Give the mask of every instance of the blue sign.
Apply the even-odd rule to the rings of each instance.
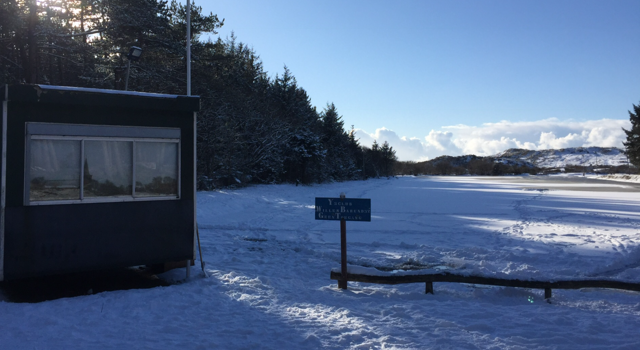
[[[371,199],[336,198],[315,198],[315,220],[334,220],[357,221],[371,221]]]

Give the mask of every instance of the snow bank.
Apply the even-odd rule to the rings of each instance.
[[[616,174],[612,174],[608,175],[605,175],[596,177],[599,179],[611,180],[615,181],[634,182],[640,182],[640,175],[617,174]]]

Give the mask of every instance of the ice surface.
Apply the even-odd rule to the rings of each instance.
[[[449,283],[434,283],[435,295],[424,295],[424,284],[383,285],[349,282],[349,290],[339,290],[329,274],[340,265],[339,222],[314,220],[314,197],[337,197],[342,191],[350,198],[372,198],[372,222],[347,222],[348,260],[351,271],[385,274],[421,270],[448,270],[491,277],[550,279],[603,278],[640,282],[640,195],[634,189],[583,184],[576,190],[547,186],[548,191],[524,190],[531,178],[428,177],[337,183],[312,186],[270,185],[231,190],[198,193],[198,219],[204,257],[210,277],[197,273],[187,282],[154,289],[107,292],[34,304],[0,303],[0,347],[10,349],[321,349],[640,349],[640,293],[598,289],[555,290],[550,304],[544,301],[543,291]],[[184,279],[184,270],[175,270],[162,277],[166,279]]]

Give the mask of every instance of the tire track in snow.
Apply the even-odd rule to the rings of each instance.
[[[375,322],[369,322],[351,309],[343,306],[327,304],[333,298],[325,298],[324,302],[302,302],[294,288],[297,278],[287,279],[277,279],[268,275],[267,270],[274,270],[284,265],[282,258],[289,256],[281,251],[291,251],[301,254],[286,258],[294,269],[290,273],[294,276],[301,271],[296,270],[296,259],[307,259],[327,258],[315,250],[302,247],[297,243],[274,241],[253,242],[249,241],[238,241],[234,246],[242,246],[246,249],[253,244],[259,244],[261,248],[251,251],[256,255],[263,255],[261,262],[252,262],[252,266],[259,266],[257,270],[249,272],[234,266],[227,266],[227,270],[209,270],[212,279],[215,279],[222,292],[232,300],[264,314],[265,318],[272,317],[290,326],[305,337],[300,348],[315,348],[340,349],[357,347],[368,348],[406,348],[403,340],[389,334],[386,324],[380,325]],[[321,286],[323,292],[345,293],[334,287]],[[277,325],[263,324],[262,328],[269,329]],[[312,289],[301,293],[319,293]],[[273,328],[272,332],[276,333],[279,331]]]
[[[537,190],[540,194],[528,198],[514,201],[512,208],[518,213],[518,221],[514,224],[504,228],[500,232],[503,234],[509,234],[514,235],[523,236],[525,229],[529,227],[533,221],[532,216],[528,207],[530,203],[539,199],[545,195],[548,190]]]
[[[546,238],[552,236],[550,241],[545,243],[561,248],[553,252],[560,254],[565,253],[572,254],[564,250],[571,247],[600,250],[604,254],[615,253],[619,257],[605,266],[595,263],[589,269],[585,264],[584,268],[591,271],[585,273],[585,277],[603,277],[629,279],[623,275],[633,274],[634,270],[640,268],[640,243],[637,236],[623,232],[640,228],[640,221],[623,214],[615,214],[607,212],[596,212],[589,210],[572,211],[564,213],[551,209],[544,209],[538,210],[532,209],[532,203],[544,197],[546,191],[542,191],[537,195],[532,197],[514,201],[512,208],[519,214],[517,222],[500,230],[501,234],[534,241],[546,241]],[[548,234],[531,232],[532,226],[537,225],[552,227],[556,232]],[[570,241],[564,243],[557,241],[557,236],[562,236]],[[540,214],[537,219],[535,214]]]

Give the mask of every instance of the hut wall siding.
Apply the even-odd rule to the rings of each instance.
[[[176,201],[103,203],[39,206],[16,208],[7,208],[7,219],[5,249],[5,279],[11,279],[77,271],[83,271],[185,260],[192,258],[194,224],[186,225],[192,222],[193,201]]]

